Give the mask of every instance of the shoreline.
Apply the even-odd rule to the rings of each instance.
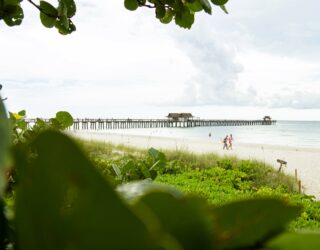
[[[287,167],[282,168],[284,173],[294,176],[297,168],[298,178],[302,183],[302,191],[307,194],[315,196],[317,200],[320,199],[320,148],[310,148],[262,144],[243,144],[233,143],[233,150],[222,150],[222,143],[213,142],[210,138],[204,139],[174,138],[154,136],[134,135],[116,133],[92,131],[69,131],[68,134],[77,138],[95,141],[109,142],[113,144],[120,144],[145,149],[152,147],[162,150],[164,149],[171,150],[182,150],[200,154],[203,153],[214,153],[223,156],[235,156],[241,159],[258,160],[270,165],[279,170],[280,165],[276,159],[287,161]]]

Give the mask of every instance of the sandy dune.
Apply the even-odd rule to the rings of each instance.
[[[194,139],[172,138],[144,136],[117,134],[105,132],[87,131],[70,132],[77,137],[90,140],[110,142],[116,144],[122,144],[142,148],[154,147],[158,149],[162,149],[185,150],[197,153],[204,153],[213,152],[222,155],[234,155],[243,159],[256,159],[270,164],[278,169],[279,167],[278,159],[287,161],[287,166],[284,170],[284,172],[291,175],[295,175],[295,169],[297,169],[298,177],[302,181],[303,191],[307,194],[313,195],[320,200],[320,149],[302,148],[269,145],[237,144],[235,141],[233,150],[222,150],[222,144],[212,142],[211,138],[205,139]]]

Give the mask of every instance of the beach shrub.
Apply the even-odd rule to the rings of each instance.
[[[119,194],[108,180],[104,178],[83,151],[72,139],[56,130],[41,129],[32,139],[19,142],[13,148],[12,164],[17,168],[17,184],[10,195],[1,195],[0,204],[0,249],[153,249],[257,249],[292,249],[292,242],[297,244],[309,239],[308,246],[315,248],[319,243],[319,234],[284,233],[288,223],[302,212],[300,207],[285,200],[272,197],[249,199],[248,192],[253,184],[248,173],[235,168],[227,169],[218,166],[207,168],[188,168],[173,174],[165,173],[157,177],[174,177],[184,182],[188,180],[195,186],[201,184],[207,189],[202,194],[203,198],[185,195],[173,187],[161,186],[146,181],[126,184],[117,187]],[[157,167],[165,169],[168,164],[165,155],[155,149],[150,149],[144,158],[140,159],[128,154],[125,158],[113,159],[102,164],[110,165],[117,179],[126,182],[130,179],[123,179],[124,173],[135,171],[145,178]],[[226,194],[238,196],[238,201],[227,202],[221,199],[219,205],[212,206],[206,202],[208,193],[214,197],[217,193]],[[320,214],[303,212],[303,216],[318,220]],[[0,126],[0,134],[9,133],[8,126]],[[0,159],[8,159],[4,151],[0,151]],[[121,165],[122,172],[115,168],[115,163]],[[188,185],[189,193],[194,192],[192,185]],[[0,148],[8,147],[1,140]],[[0,125],[7,120],[2,117]],[[133,199],[128,200],[128,192]],[[1,170],[5,161],[1,161]]]
[[[76,144],[66,136],[58,132],[48,131],[40,134],[30,144],[26,144],[21,147],[16,147],[14,152],[19,175],[19,184],[16,190],[16,201],[14,222],[16,226],[15,241],[10,243],[19,245],[19,249],[65,249],[71,246],[75,249],[200,249],[258,249],[269,244],[278,246],[278,241],[270,241],[285,231],[287,224],[300,213],[300,208],[276,199],[259,199],[238,201],[216,207],[210,206],[203,199],[186,196],[171,188],[155,188],[153,183],[149,184],[145,182],[117,188],[122,190],[122,194],[126,192],[136,192],[133,199],[127,202],[124,194],[122,199],[107,181],[102,177],[89,160]],[[205,172],[208,179],[219,178],[218,171],[227,174],[228,170],[220,168],[213,168]],[[30,146],[37,154],[34,158],[29,158]],[[281,242],[286,250],[291,244]],[[300,237],[297,232],[293,237]]]
[[[223,204],[228,201],[257,197],[274,197],[292,202],[303,206],[307,216],[300,217],[289,225],[291,229],[312,228],[320,228],[319,222],[314,215],[315,211],[320,211],[316,201],[311,198],[307,199],[308,196],[296,193],[298,187],[293,177],[280,173],[265,163],[252,160],[241,160],[235,157],[225,159],[213,154],[203,154],[199,155],[183,151],[163,151],[166,158],[165,167],[157,170],[156,182],[163,182],[174,186],[185,192],[198,195],[202,197],[212,204]],[[107,179],[112,182],[115,186],[123,182],[118,180],[112,167],[112,164],[121,160],[130,159],[135,162],[138,168],[138,162],[150,158],[148,151],[121,146],[114,146],[105,143],[95,142],[82,142],[83,148],[87,150],[96,166]],[[225,168],[217,166],[219,161],[222,166],[228,165]],[[145,176],[141,173],[140,178],[145,180]],[[152,163],[148,163],[150,168]],[[106,153],[103,152],[106,147]],[[88,143],[89,147],[85,146]]]

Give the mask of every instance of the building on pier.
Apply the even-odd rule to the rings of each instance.
[[[167,117],[169,120],[174,121],[187,121],[192,119],[193,117],[194,116],[190,113],[169,113]]]

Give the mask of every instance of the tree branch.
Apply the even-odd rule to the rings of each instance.
[[[51,15],[42,10],[41,7],[35,3],[31,0],[26,0],[29,2],[41,12],[49,17],[56,18],[57,18],[57,16]]]
[[[42,11],[39,5],[35,4],[32,0],[26,0],[29,2],[40,11],[42,12]]]
[[[140,6],[146,7],[149,8],[155,8],[155,5],[151,5],[145,4],[140,0],[137,0]]]

